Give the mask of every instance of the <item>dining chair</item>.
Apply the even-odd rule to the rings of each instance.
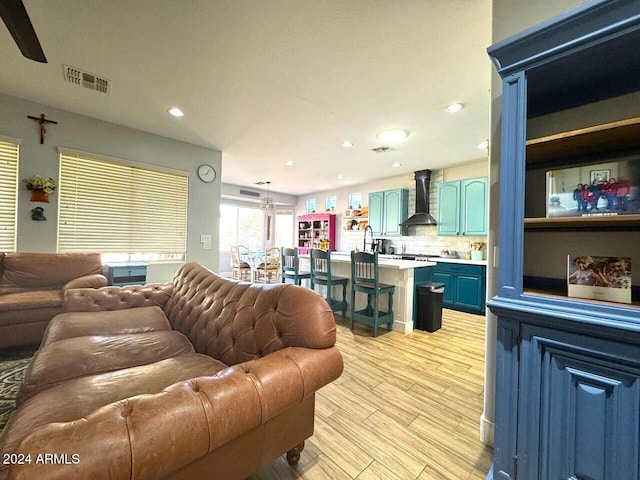
[[[326,295],[325,299],[333,311],[341,311],[344,319],[347,309],[346,294],[348,278],[332,275],[331,270],[331,252],[318,249],[311,249],[311,272],[310,287],[314,290],[316,284],[326,285]],[[332,295],[332,287],[335,285],[342,285],[342,300],[334,299]]]
[[[252,270],[249,264],[241,260],[241,255],[248,253],[248,248],[241,245],[236,246],[231,246],[232,278],[236,279],[245,280],[251,280]]]
[[[294,284],[301,285],[302,279],[311,279],[311,272],[304,272],[299,270],[299,260],[297,248],[282,248],[281,265],[281,273],[282,283],[285,283],[287,279],[293,280]]]
[[[258,265],[254,272],[254,282],[264,281],[265,283],[269,282],[269,284],[274,276],[276,282],[279,282],[280,266],[280,249],[277,247],[271,247],[266,250],[263,262]]]
[[[351,308],[350,329],[354,328],[354,321],[373,327],[373,337],[377,336],[378,326],[387,324],[391,331],[394,316],[393,307],[393,297],[396,286],[380,282],[379,276],[378,253],[370,254],[371,253],[351,251],[351,280],[352,284],[351,295]],[[355,306],[357,292],[367,294],[367,304],[366,308],[356,311]],[[388,307],[386,312],[379,309],[379,303],[380,295],[388,294]]]

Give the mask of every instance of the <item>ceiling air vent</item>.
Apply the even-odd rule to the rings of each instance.
[[[380,147],[373,148],[372,151],[379,154],[385,153],[391,150],[394,150],[390,147],[386,146],[378,146]]]
[[[258,198],[260,197],[260,194],[261,193],[252,191],[240,189],[239,193],[242,195],[250,196]]]
[[[111,88],[111,81],[80,69],[66,65],[63,65],[65,81],[69,82],[76,85],[85,87],[85,88],[107,94],[110,94]]]

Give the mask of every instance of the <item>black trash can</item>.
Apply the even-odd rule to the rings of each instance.
[[[417,286],[417,291],[418,299],[417,306],[418,310],[416,320],[416,329],[421,330],[425,330],[429,332],[434,332],[441,328],[442,318],[442,314],[443,296],[445,283],[429,282]]]

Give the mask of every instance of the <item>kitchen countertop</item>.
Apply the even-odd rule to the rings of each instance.
[[[430,267],[435,266],[435,263],[428,261],[423,261],[405,260],[397,259],[395,255],[379,255],[379,261],[378,263],[380,268],[409,269],[424,267]],[[331,258],[332,262],[351,263],[350,252],[340,252],[336,251],[331,253]],[[307,254],[300,254],[299,258],[309,259],[311,255]]]
[[[475,260],[456,258],[451,258],[435,257],[430,259],[431,261],[441,263],[457,263],[462,264],[477,265],[486,266],[488,261],[484,260]]]

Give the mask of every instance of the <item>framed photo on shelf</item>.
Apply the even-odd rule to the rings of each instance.
[[[632,299],[631,257],[613,257],[584,255],[573,257],[569,254],[567,272],[568,296],[573,297],[624,303],[631,303]]]
[[[611,169],[606,169],[602,170],[590,170],[590,184],[600,184],[606,181],[609,182],[611,175]]]
[[[550,170],[546,172],[546,217],[589,217],[640,214],[640,158],[631,160],[625,160]]]

